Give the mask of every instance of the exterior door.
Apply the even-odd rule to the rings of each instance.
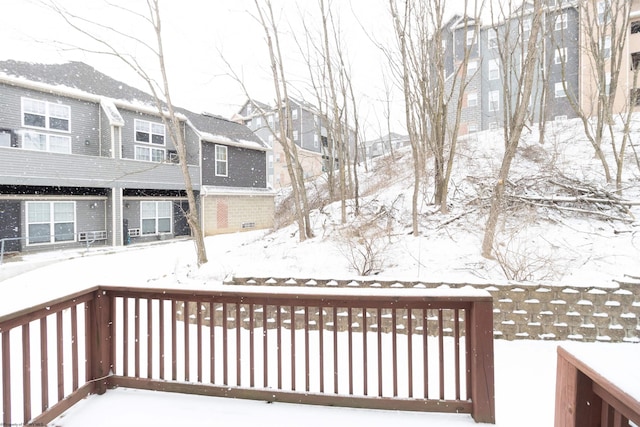
[[[181,236],[190,235],[190,229],[185,215],[189,210],[188,201],[174,201],[173,206],[173,215],[174,225],[173,223],[174,236]]]
[[[14,239],[12,240],[5,240],[4,245],[4,252],[17,252],[21,251],[21,241],[15,239],[21,237],[20,216],[20,202],[16,201],[6,201],[0,200],[0,239]]]

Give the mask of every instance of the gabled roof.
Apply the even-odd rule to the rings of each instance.
[[[52,86],[76,89],[81,92],[94,95],[100,98],[108,98],[100,101],[103,105],[113,105],[113,101],[123,101],[137,105],[143,104],[151,111],[157,111],[154,96],[112,78],[81,62],[70,62],[59,64],[49,64],[31,63],[12,60],[0,61],[0,74],[19,78]],[[229,121],[221,117],[209,114],[198,114],[182,108],[175,107],[176,112],[189,121],[203,140],[261,150],[266,150],[270,148],[246,126]],[[114,117],[114,121],[118,121],[118,117]]]

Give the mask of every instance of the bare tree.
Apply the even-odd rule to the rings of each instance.
[[[198,208],[187,161],[187,148],[180,122],[171,99],[169,82],[166,70],[165,55],[163,47],[161,15],[159,5],[159,0],[146,0],[146,13],[141,13],[125,7],[105,2],[110,6],[118,9],[132,17],[137,18],[152,30],[155,42],[151,44],[132,35],[128,32],[97,22],[86,19],[67,10],[54,0],[43,0],[43,4],[50,8],[63,18],[68,25],[94,42],[98,47],[94,49],[88,48],[78,48],[87,52],[112,56],[120,60],[144,80],[152,95],[158,111],[177,153],[184,181],[189,206],[189,210],[185,214],[196,248],[198,266],[207,262],[207,257],[203,234],[198,213]],[[161,82],[156,81],[151,75],[151,68],[139,62],[135,56],[122,51],[109,41],[109,37],[96,35],[98,30],[105,32],[109,35],[141,46],[157,60],[157,69],[152,70],[161,74]]]
[[[259,2],[255,0],[255,5],[259,21],[263,29],[268,48],[276,98],[276,107],[278,116],[279,130],[276,135],[284,150],[287,167],[291,180],[293,197],[297,215],[298,228],[300,242],[313,236],[309,214],[309,204],[305,185],[303,169],[298,157],[298,150],[293,138],[292,116],[287,82],[280,45],[278,27],[273,12],[271,1]]]
[[[503,106],[505,150],[491,198],[491,203],[484,234],[482,245],[482,255],[488,258],[492,256],[493,246],[498,220],[502,209],[505,187],[512,162],[515,156],[522,132],[526,124],[529,103],[533,87],[536,68],[540,53],[538,48],[539,36],[544,14],[544,5],[542,0],[533,0],[528,7],[521,7],[515,17],[511,12],[511,2],[507,11],[503,10],[494,17],[502,16],[503,20],[500,26],[496,25],[488,31],[496,31],[496,41],[501,63],[504,107]],[[519,56],[518,47],[518,37],[514,35],[513,28],[519,28],[518,22],[526,18],[531,17],[531,29],[525,52]]]
[[[602,143],[608,138],[611,144],[616,166],[616,186],[620,192],[624,155],[629,136],[626,132],[618,145],[614,133],[616,102],[621,104],[616,108],[620,112],[630,114],[632,108],[627,92],[619,92],[622,60],[626,55],[626,46],[631,4],[630,0],[609,0],[603,1],[581,0],[577,3],[580,10],[580,23],[582,42],[580,48],[581,54],[587,60],[582,77],[586,82],[582,84],[587,90],[573,91],[568,87],[566,78],[564,78],[564,89],[571,106],[582,122],[585,134],[602,165],[606,181],[610,183],[613,179],[607,159],[602,148]],[[567,73],[567,58],[562,57],[563,75]],[[624,126],[628,133],[629,128]]]

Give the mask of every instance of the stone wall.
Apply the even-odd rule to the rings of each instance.
[[[294,286],[323,287],[419,288],[459,287],[470,286],[489,291],[494,298],[494,337],[508,340],[527,339],[628,342],[640,342],[640,282],[621,283],[610,287],[545,286],[524,284],[512,285],[445,284],[441,283],[378,281],[372,280],[329,280],[270,278],[235,278],[226,285]]]

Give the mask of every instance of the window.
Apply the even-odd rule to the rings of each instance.
[[[478,131],[477,123],[475,122],[470,122],[468,125],[468,133],[474,133]]]
[[[634,70],[638,70],[638,68],[640,65],[640,52],[635,52],[631,54],[631,69]]]
[[[297,130],[294,130],[293,133],[293,139],[294,141],[298,141],[299,137],[299,134]]]
[[[497,91],[490,91],[488,94],[488,102],[489,102],[488,106],[488,110],[491,111],[498,111],[500,107],[499,106],[500,102],[499,101],[499,91],[495,90]]]
[[[467,94],[467,107],[475,107],[478,105],[478,101],[477,92],[471,92]]]
[[[499,79],[499,59],[493,59],[488,62],[489,74],[488,79],[491,80],[495,80]]]
[[[640,89],[632,89],[630,92],[630,105],[633,106],[640,106]]]
[[[566,97],[566,93],[564,89],[563,82],[559,82],[555,83],[555,97],[557,98]]]
[[[635,34],[640,33],[640,21],[633,21],[630,26],[631,32],[631,34]]]
[[[314,134],[314,140],[313,142],[314,148],[318,148],[319,144],[319,139],[318,134]]]
[[[255,124],[257,128],[261,127],[262,125],[262,117],[256,117],[255,120]]]
[[[471,60],[473,61],[469,61],[467,67],[467,75],[470,76],[471,76],[477,71],[478,67],[478,61],[476,60]]]
[[[566,116],[568,115],[557,115],[559,116],[555,116],[554,119],[557,123],[558,122],[566,121],[568,117]]]
[[[67,136],[53,135],[31,132],[24,132],[23,137],[22,148],[30,150],[44,151],[69,154],[72,152],[71,147],[71,138]]]
[[[0,147],[15,147],[16,145],[15,135],[13,131],[9,129],[0,129]]]
[[[217,145],[215,147],[215,176],[228,176],[228,167],[227,146]]]
[[[142,120],[136,120],[134,121],[135,129],[135,142],[142,143],[146,143],[158,145],[165,145],[165,128],[164,124],[154,123]]]
[[[65,105],[26,98],[22,98],[22,114],[23,126],[30,127],[34,127],[58,131],[70,132],[70,107]]]
[[[38,244],[43,244],[70,241],[75,241],[75,202],[26,202],[27,215],[27,245]]]
[[[164,162],[166,157],[165,150],[157,148],[145,146],[135,146],[135,160],[154,162]]]
[[[274,123],[274,118],[273,114],[269,114],[267,117],[267,119],[269,127],[273,127]]]
[[[525,33],[529,33],[531,30],[532,20],[530,19],[526,19],[522,21],[522,31]]]
[[[490,122],[489,125],[489,130],[493,130],[492,131],[499,129],[498,128],[497,122],[493,121],[495,122]]]
[[[298,109],[292,109],[291,113],[292,117],[292,120],[296,120],[298,117]]]
[[[141,231],[142,235],[166,233],[171,233],[172,215],[172,201],[142,201],[140,205]]]
[[[564,60],[566,63],[567,53],[567,48],[565,47],[563,48],[557,48],[555,49],[554,58],[554,63],[557,64],[561,64]]]
[[[475,42],[475,30],[471,29],[473,30],[467,30],[466,37],[466,45],[469,46],[473,45]]]
[[[602,55],[603,55],[603,59],[609,59],[611,56],[611,37],[612,36],[608,35],[604,37],[604,43]]]
[[[600,24],[604,24],[609,22],[610,20],[610,7],[611,7],[608,1],[598,1],[597,5],[598,23]]]
[[[566,29],[568,26],[568,17],[567,13],[563,13],[555,17],[555,30],[559,30]]]
[[[610,95],[611,83],[611,73],[609,72],[608,71],[605,75],[605,91],[604,93],[608,96]]]
[[[489,29],[487,34],[488,42],[488,47],[489,49],[493,49],[497,48],[498,45],[497,40],[497,31],[494,29]]]

